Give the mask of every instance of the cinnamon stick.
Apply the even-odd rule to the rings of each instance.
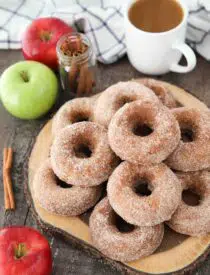
[[[69,85],[70,89],[74,90],[76,85],[76,80],[79,69],[76,62],[75,58],[73,58],[69,72],[68,76],[69,80]]]
[[[11,209],[11,206],[8,192],[7,187],[6,171],[6,167],[7,155],[8,149],[6,148],[4,148],[3,155],[3,178],[4,194],[4,200],[5,208],[6,210]]]
[[[8,170],[7,170],[8,172],[6,173],[7,179],[8,192],[11,206],[11,209],[15,209],[15,205],[13,189],[12,184],[11,176],[11,172],[13,157],[13,152],[12,148],[8,148],[8,149],[7,166],[6,166]]]
[[[87,66],[86,64],[82,66],[81,65],[79,79],[77,89],[77,96],[80,96],[85,93],[86,83]]]
[[[5,207],[6,211],[8,209],[15,209],[14,193],[13,192],[11,176],[11,170],[12,166],[13,152],[12,148],[6,148],[4,149],[3,170],[3,175],[4,191]]]
[[[71,57],[75,56],[79,56],[77,55],[82,54],[87,50],[88,46],[84,43],[82,41],[81,35],[76,35],[66,38],[66,39],[63,43],[60,48],[64,55]]]
[[[76,42],[76,51],[79,52],[81,51],[82,47],[82,40],[80,35],[77,35],[77,39],[75,40]]]

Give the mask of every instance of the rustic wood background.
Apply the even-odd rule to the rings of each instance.
[[[24,225],[31,226],[36,228],[37,226],[31,215],[30,208],[26,203],[24,195],[24,182],[23,167],[29,154],[34,138],[38,133],[40,128],[66,99],[66,95],[62,94],[58,102],[51,113],[41,119],[33,121],[25,121],[14,118],[4,110],[3,106],[0,103],[0,152],[6,146],[12,146],[15,151],[14,163],[12,173],[17,209],[13,212],[5,212],[4,207],[4,203],[2,177],[2,153],[0,157],[1,164],[0,167],[0,175],[1,179],[0,190],[0,226],[19,225]],[[113,269],[103,263],[100,260],[73,246],[53,237],[47,236],[53,251],[53,275],[88,275],[92,274],[101,275],[118,275],[120,272],[113,273]],[[176,74],[172,73],[159,77],[159,79],[165,80],[184,88],[203,101],[210,107],[210,64],[202,58],[198,56],[198,61],[196,69],[192,72],[187,74]],[[98,76],[98,92],[118,81],[127,80],[132,78],[141,76],[128,62],[126,57],[113,65],[99,65]],[[20,51],[0,51],[0,70],[1,74],[9,65],[23,59]],[[192,273],[194,275],[210,275],[210,255],[207,260]]]

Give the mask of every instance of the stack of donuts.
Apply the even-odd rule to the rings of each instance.
[[[53,141],[49,157],[37,172],[34,178],[33,186],[36,198],[40,205],[49,212],[60,215],[75,216],[82,214],[97,203],[90,216],[89,225],[93,245],[106,256],[122,262],[132,261],[151,254],[159,247],[164,235],[164,223],[177,232],[192,236],[203,235],[210,232],[210,174],[208,170],[210,166],[210,111],[200,111],[194,108],[178,107],[174,98],[166,85],[159,81],[151,79],[139,79],[126,82],[120,82],[108,88],[98,96],[90,98],[76,98],[64,104],[53,118],[52,129]],[[183,194],[187,189],[199,195],[199,200],[196,205],[189,205],[183,198]],[[106,196],[101,197],[103,188],[107,184]]]

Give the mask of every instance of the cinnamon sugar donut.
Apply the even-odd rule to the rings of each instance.
[[[68,185],[63,183],[59,183],[59,181],[56,177],[53,171],[51,166],[50,159],[47,159],[38,170],[34,178],[33,183],[33,187],[36,199],[43,208],[48,211],[52,213],[60,215],[73,216],[80,215],[88,209],[95,205],[101,195],[101,187],[80,187]]]
[[[53,136],[54,136],[61,131],[60,130],[67,126],[78,122],[85,121],[92,121],[93,117],[93,106],[94,100],[91,98],[83,97],[85,98],[76,98],[67,102],[60,108],[56,114],[53,119],[52,126],[52,132]]]
[[[174,152],[170,155],[166,161],[167,165],[176,170],[183,171],[193,171],[205,169],[210,167],[210,111],[201,111],[194,108],[181,107],[176,109],[172,110],[172,112],[176,118],[179,123],[181,129],[182,137],[177,147]]]
[[[94,209],[91,215],[89,223],[92,241],[96,248],[108,257],[118,261],[127,262],[132,261],[151,254],[156,250],[162,241],[164,233],[163,223],[152,227],[140,227],[134,226],[129,229],[132,230],[127,232],[121,230],[117,227],[116,220],[119,218],[116,214],[111,207],[107,198],[105,198],[99,202]]]
[[[179,143],[180,137],[180,131],[178,123],[168,108],[160,103],[158,104],[152,101],[139,101],[132,102],[124,106],[117,111],[109,124],[108,133],[110,145],[113,150],[121,159],[129,161],[133,163],[144,165],[159,163],[168,157],[170,153],[172,153]]]
[[[140,83],[151,89],[158,97],[163,104],[169,108],[176,108],[177,106],[176,100],[175,99],[167,87],[160,81],[154,79],[148,78],[140,78],[138,79],[134,79],[135,82]]]
[[[62,129],[60,132],[55,138],[51,148],[51,159],[52,167],[56,175],[63,181],[73,185],[84,186],[91,186],[98,185],[107,180],[109,176],[118,163],[118,159],[108,144],[108,139],[106,129],[101,125],[91,122],[80,122]]]
[[[104,91],[98,99],[96,105],[94,115],[94,120],[100,124],[105,125],[107,128],[113,116],[117,110],[127,103],[137,100],[147,99],[152,100],[155,102],[158,102],[158,99],[152,91],[148,88],[141,84],[130,81],[126,82],[120,82],[111,86]]]
[[[110,177],[107,186],[107,192],[110,203],[115,212],[123,218],[126,222],[141,226],[150,226],[158,224],[164,221],[169,220],[177,208],[181,200],[181,185],[175,174],[163,163],[152,166],[139,166],[126,162],[122,162],[115,170]]]
[[[182,188],[184,190],[189,189],[196,193],[200,196],[200,200],[198,205],[190,205],[186,204],[182,199],[179,206],[175,212],[171,219],[167,224],[174,230],[182,234],[192,235],[190,236],[204,235],[210,232],[210,214],[209,216],[210,210],[210,172],[204,171],[198,171],[200,172],[178,173],[177,175],[181,182]]]

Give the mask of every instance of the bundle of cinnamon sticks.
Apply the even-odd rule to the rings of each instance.
[[[15,209],[15,203],[13,190],[12,186],[11,173],[12,164],[13,156],[13,152],[12,148],[4,148],[3,155],[3,177],[4,193],[5,209],[7,210],[11,209]]]
[[[95,84],[94,77],[90,67],[89,68],[88,60],[88,56],[83,60],[79,60],[78,62],[78,57],[82,57],[82,56],[88,49],[88,45],[82,42],[81,36],[79,34],[74,36],[67,38],[61,46],[61,49],[65,55],[72,57],[72,60],[70,68],[68,74],[69,87],[77,96],[81,96],[85,94],[89,96],[92,92],[93,87]]]

